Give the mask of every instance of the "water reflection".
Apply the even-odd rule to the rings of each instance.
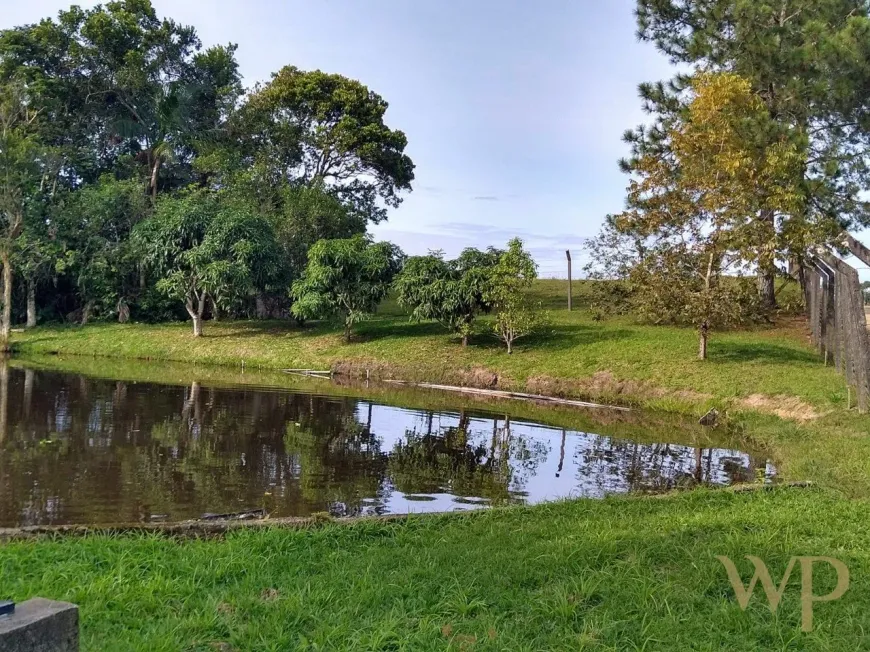
[[[61,523],[107,523],[194,518],[206,513],[227,513],[262,507],[275,516],[305,515],[325,511],[339,516],[396,512],[471,509],[490,504],[543,501],[569,496],[601,496],[613,492],[665,490],[681,484],[747,481],[773,472],[763,459],[738,451],[665,444],[645,444],[593,434],[568,431],[477,412],[424,411],[383,405],[363,399],[251,388],[217,389],[194,383],[184,386],[98,380],[76,375],[12,368],[0,364],[0,526]]]

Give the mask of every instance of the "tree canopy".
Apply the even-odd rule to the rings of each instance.
[[[269,283],[269,273],[279,256],[279,248],[268,220],[242,207],[219,203],[215,196],[202,192],[190,193],[161,200],[154,215],[136,228],[137,247],[144,252],[144,259],[157,276],[157,288],[183,303],[193,322],[194,336],[202,336],[202,320],[209,298],[215,307],[228,308]]]
[[[735,324],[752,314],[759,304],[746,296],[744,283],[723,279],[724,274],[742,275],[750,268],[772,264],[778,252],[803,244],[786,240],[792,233],[763,217],[767,214],[780,215],[801,214],[804,197],[796,173],[803,163],[804,141],[789,130],[781,130],[747,80],[731,73],[704,73],[691,79],[689,105],[661,136],[662,147],[652,149],[635,158],[632,166],[635,176],[628,188],[628,210],[610,219],[606,237],[599,240],[597,253],[614,258],[604,266],[618,270],[632,285],[633,299],[639,313],[655,321],[686,321],[699,327],[699,356],[706,359],[708,334],[713,326]],[[809,227],[794,236],[806,238]]]
[[[386,207],[397,207],[401,201],[400,192],[410,190],[414,175],[414,164],[404,152],[407,142],[404,133],[389,128],[383,121],[388,105],[385,100],[361,83],[336,74],[329,74],[319,71],[305,72],[291,65],[276,73],[271,81],[255,88],[245,100],[233,123],[234,133],[242,142],[238,160],[252,170],[261,182],[280,185],[287,182],[322,186],[355,216],[376,223],[386,218]]]
[[[395,276],[400,270],[403,257],[402,253],[396,246],[386,242],[375,243],[362,235],[347,239],[321,240],[309,250],[307,266],[302,277],[293,283],[292,294],[294,301],[292,308],[294,315],[306,319],[327,318],[338,315],[343,320],[345,340],[350,341],[352,325],[374,313],[385,297]]]
[[[869,181],[866,154],[870,133],[865,89],[870,75],[868,4],[857,0],[637,0],[638,37],[653,44],[676,63],[691,66],[692,72],[678,74],[671,83],[643,84],[640,90],[645,109],[655,117],[654,125],[627,134],[636,157],[666,146],[671,123],[679,119],[691,100],[684,94],[693,75],[722,72],[740,76],[767,111],[761,120],[774,122],[779,129],[757,129],[751,138],[756,146],[766,150],[788,131],[797,140],[803,140],[802,165],[794,169],[793,185],[801,190],[803,202],[782,214],[763,209],[759,214],[772,238],[758,248],[777,251],[773,258],[756,254],[760,293],[768,307],[774,305],[773,282],[777,258],[803,255],[806,247],[831,241],[832,234],[843,228],[861,227],[870,223],[870,206],[861,193]],[[778,248],[772,239],[783,233],[788,233]],[[809,232],[797,237],[806,224],[812,227]],[[626,170],[633,171],[632,161],[626,161]]]
[[[0,81],[3,127],[0,161],[7,171],[0,196],[0,263],[8,278],[0,338],[26,312],[29,327],[40,317],[84,322],[104,318],[158,320],[178,314],[166,291],[182,258],[171,261],[156,246],[183,247],[173,229],[213,229],[189,250],[185,266],[208,248],[224,264],[257,252],[228,251],[231,241],[269,243],[267,267],[242,262],[237,270],[209,268],[211,311],[240,316],[290,315],[290,285],[304,273],[309,248],[321,239],[344,239],[365,233],[368,224],[382,221],[412,187],[414,164],[405,153],[407,138],[386,123],[387,101],[362,83],[340,75],[283,66],[268,83],[245,90],[240,79],[234,44],[203,46],[195,28],[158,15],[149,0],[115,0],[89,8],[74,6],[40,22],[0,31]],[[152,240],[138,235],[151,229],[160,237]]]
[[[470,248],[463,251],[456,260],[445,260],[442,252],[435,252],[425,256],[416,256],[408,259],[395,282],[395,287],[399,304],[411,309],[411,317],[415,320],[436,320],[451,332],[461,336],[463,345],[467,345],[474,321],[479,314],[489,312],[491,306],[487,298],[490,288],[492,267],[497,263],[500,252],[491,248],[485,252]]]

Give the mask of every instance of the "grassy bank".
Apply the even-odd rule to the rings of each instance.
[[[298,328],[286,321],[208,322],[203,338],[193,338],[189,323],[153,325],[94,324],[87,326],[45,327],[14,335],[13,349],[21,355],[61,354],[170,361],[267,369],[294,368],[327,369],[338,365],[379,375],[416,380],[461,382],[619,401],[655,407],[675,407],[699,410],[713,404],[766,409],[764,402],[749,407],[744,402],[753,395],[784,396],[794,400],[782,410],[826,411],[846,406],[846,385],[833,369],[821,366],[819,357],[808,346],[805,325],[799,320],[787,320],[775,326],[714,334],[708,362],[696,360],[697,334],[691,329],[640,325],[628,317],[595,322],[589,311],[556,309],[563,304],[562,281],[539,281],[532,298],[551,308],[551,325],[544,332],[519,342],[517,353],[509,356],[487,330],[487,319],[481,319],[471,345],[464,348],[436,323],[411,323],[405,314],[388,302],[374,319],[356,326],[355,342],[345,343],[338,328],[327,323]]]
[[[582,308],[569,313],[563,309],[565,282],[540,281],[533,297],[552,310],[552,324],[548,331],[520,343],[517,353],[508,356],[493,338],[484,334],[487,321],[483,320],[470,346],[463,348],[436,323],[415,324],[389,303],[374,320],[358,325],[356,341],[346,344],[337,328],[325,323],[300,329],[286,322],[207,322],[204,338],[193,338],[188,324],[140,325],[95,324],[85,327],[44,327],[15,335],[13,346],[22,357],[62,353],[69,361],[80,355],[105,368],[102,357],[172,361],[197,365],[196,372],[179,371],[180,376],[215,374],[210,364],[251,371],[287,368],[341,368],[351,372],[412,380],[485,386],[629,404],[697,417],[712,406],[728,411],[731,426],[754,449],[765,449],[777,461],[782,477],[793,480],[809,480],[859,496],[870,496],[870,420],[847,408],[848,395],[844,380],[832,367],[826,367],[809,344],[804,323],[796,319],[751,329],[713,334],[709,361],[696,360],[696,334],[692,329],[640,325],[628,317],[597,321],[582,307],[587,286],[579,284],[575,303]]]
[[[870,645],[870,531],[866,526],[867,501],[845,501],[818,490],[786,489],[768,492],[699,491],[666,498],[620,498],[501,509],[479,514],[415,517],[403,522],[360,522],[350,525],[328,525],[310,531],[269,530],[232,533],[226,539],[177,541],[158,537],[100,537],[7,544],[0,548],[0,586],[19,599],[35,594],[70,600],[82,606],[83,650],[574,650],[855,650]],[[777,582],[792,555],[829,555],[845,561],[851,571],[852,587],[840,601],[816,605],[813,633],[800,632],[799,573],[794,572],[776,616],[770,613],[759,586],[747,612],[741,611],[716,555],[732,556],[745,576],[749,571],[746,553],[764,558]],[[824,594],[833,588],[832,576],[822,564],[816,570],[815,593]]]

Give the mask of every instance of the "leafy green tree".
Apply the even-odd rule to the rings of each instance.
[[[495,311],[494,332],[506,344],[508,354],[513,353],[513,345],[516,340],[530,334],[541,325],[544,316],[540,308],[535,309],[529,303],[527,291],[537,276],[537,266],[530,254],[524,250],[522,240],[517,237],[509,241],[507,250],[501,253],[491,273],[491,278],[486,298]]]
[[[713,325],[736,323],[756,306],[738,291],[742,284],[723,282],[725,271],[740,272],[747,265],[762,266],[764,257],[774,255],[778,238],[768,221],[757,217],[765,213],[792,214],[801,211],[802,195],[795,173],[802,164],[803,149],[785,132],[776,142],[768,135],[762,148],[753,136],[760,127],[776,134],[776,123],[769,118],[765,105],[745,80],[731,73],[699,74],[692,81],[692,98],[681,119],[674,122],[666,135],[667,148],[637,157],[634,167],[636,174],[628,189],[628,210],[610,219],[609,224],[621,232],[645,243],[646,253],[629,272],[639,310],[659,320],[672,316],[695,324],[699,330],[699,358],[706,359],[708,334]],[[758,242],[770,243],[769,248],[758,248]]]
[[[0,316],[0,352],[8,348],[12,317],[13,259],[19,240],[26,231],[27,224],[41,200],[40,188],[41,170],[39,162],[42,146],[37,138],[35,125],[38,113],[29,106],[25,86],[18,84],[10,84],[0,87],[0,264],[2,268],[2,312]]]
[[[387,102],[358,82],[336,75],[284,68],[267,84],[257,87],[240,102],[243,93],[233,45],[203,48],[194,28],[157,15],[150,0],[113,0],[90,8],[72,7],[47,20],[0,31],[0,86],[19,83],[27,92],[27,108],[40,116],[28,128],[28,137],[40,147],[33,169],[37,189],[28,205],[34,226],[10,252],[11,262],[25,273],[18,282],[27,298],[28,323],[32,323],[38,309],[74,318],[139,317],[174,314],[148,274],[129,234],[162,199],[191,186],[221,194],[221,202],[262,216],[271,226],[282,253],[257,280],[254,294],[237,293],[233,283],[209,293],[216,309],[247,313],[255,302],[260,314],[289,308],[286,288],[304,272],[308,249],[320,239],[341,239],[364,233],[368,222],[385,219],[387,208],[397,206],[413,181],[413,164],[405,153],[406,136],[384,124]],[[140,203],[129,191],[135,187],[150,203]]]
[[[242,91],[232,46],[218,46],[204,51],[194,28],[159,18],[149,0],[117,0],[88,9],[73,6],[55,19],[0,32],[0,79],[23,78],[33,92],[35,103],[45,111],[43,142],[64,152],[63,174],[70,186],[95,180],[107,172],[124,170],[141,178],[152,197],[161,186],[169,189],[182,187],[192,180],[191,162],[200,141],[220,129]]]
[[[310,186],[286,186],[276,193],[278,200],[274,208],[263,213],[273,225],[282,254],[277,268],[273,291],[256,296],[257,316],[263,318],[270,312],[266,302],[273,308],[282,306],[288,302],[287,289],[295,279],[300,278],[306,267],[309,249],[317,242],[324,239],[344,239],[364,234],[366,230],[365,220],[350,211],[341,202],[318,185]]]
[[[870,133],[870,121],[866,116],[866,87],[870,73],[870,46],[866,37],[870,26],[867,2],[857,0],[637,0],[638,37],[653,43],[675,63],[701,68],[709,72],[728,72],[744,78],[765,106],[769,118],[781,127],[777,132],[758,129],[750,141],[764,150],[786,130],[807,141],[802,165],[795,173],[795,185],[800,184],[804,199],[800,210],[781,214],[767,209],[755,217],[766,226],[761,230],[781,235],[777,247],[769,240],[758,241],[757,267],[760,293],[769,308],[775,305],[774,277],[777,255],[803,255],[807,248],[830,240],[840,229],[866,225],[870,219],[870,206],[862,195],[870,173],[864,154]],[[689,76],[681,74],[670,84],[646,84],[640,89],[645,108],[657,118],[655,126],[628,134],[637,154],[648,154],[662,148],[671,124],[687,106],[681,93],[687,86]]]
[[[400,304],[411,309],[412,320],[436,320],[451,332],[461,336],[462,345],[466,346],[473,329],[473,323],[477,316],[490,310],[490,306],[486,299],[493,265],[497,262],[500,251],[492,249],[485,252],[468,248],[455,260],[446,261],[442,252],[435,252],[425,256],[412,257],[407,260],[394,284]]]
[[[202,322],[208,299],[226,305],[256,290],[258,286],[268,282],[268,274],[280,254],[271,225],[262,217],[237,205],[224,205],[212,194],[200,191],[164,199],[159,202],[154,216],[137,226],[135,236],[147,262],[158,276],[157,287],[168,295],[182,301],[193,322],[194,337],[202,336]]]
[[[387,242],[374,243],[362,235],[347,239],[320,240],[308,252],[308,263],[304,273],[292,286],[293,314],[304,319],[326,318],[337,315],[343,319],[345,340],[350,341],[352,326],[374,312],[385,297],[395,276],[400,270],[403,256],[397,246]]]
[[[276,73],[271,81],[254,89],[237,116],[234,126],[242,144],[241,158],[244,168],[254,170],[256,178],[271,186],[284,182],[323,186],[354,213],[367,221],[379,222],[386,218],[386,207],[398,207],[401,192],[410,190],[414,175],[414,164],[404,152],[407,142],[404,133],[390,128],[383,122],[388,103],[358,81],[319,71],[307,72],[288,65]]]
[[[698,331],[698,358],[707,360],[709,336],[714,329],[736,326],[758,319],[761,312],[759,297],[744,276],[731,277],[725,275],[729,259],[727,253],[723,252],[716,237],[679,240],[674,242],[663,240],[651,249],[650,255],[630,271],[629,278],[633,291],[632,302],[635,311],[643,320],[658,324],[665,323],[693,325]]]
[[[315,185],[286,187],[281,194],[280,210],[273,217],[278,238],[282,245],[291,277],[298,278],[305,269],[308,251],[315,243],[321,240],[345,239],[365,234],[367,224],[359,215],[349,212],[343,204],[321,187]]]
[[[49,180],[52,190],[65,183],[69,187],[94,179],[97,145],[104,141],[101,137],[93,137],[101,132],[96,115],[87,108],[88,87],[82,83],[80,67],[70,50],[72,22],[77,11],[62,12],[59,24],[48,21],[0,31],[0,84],[23,84],[27,89],[29,106],[40,114],[40,118],[34,125],[39,140],[46,149],[54,151],[56,175]]]
[[[82,307],[82,322],[87,323],[91,317],[115,315],[123,322],[128,314],[126,307],[137,295],[143,270],[135,251],[131,250],[130,238],[136,225],[146,218],[150,210],[138,180],[119,181],[109,175],[104,175],[100,180],[77,191],[61,194],[52,209],[50,214],[57,226],[55,230],[59,255],[55,268],[58,273],[68,275],[77,290]]]

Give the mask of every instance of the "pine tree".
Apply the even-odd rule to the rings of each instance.
[[[747,80],[764,103],[770,118],[808,143],[802,168],[798,173],[805,200],[800,214],[761,213],[758,218],[767,223],[767,231],[786,243],[788,251],[783,251],[770,240],[757,243],[759,291],[768,308],[776,305],[773,286],[777,256],[797,254],[820,238],[832,238],[842,229],[870,224],[870,207],[860,196],[870,173],[864,154],[870,138],[870,118],[866,114],[866,85],[870,78],[870,21],[866,0],[637,0],[638,38],[653,43],[676,64],[699,70],[732,72]],[[635,157],[622,165],[630,170],[638,157],[665,146],[662,136],[685,108],[683,97],[690,75],[682,73],[668,83],[644,84],[640,90],[645,109],[658,118],[654,127],[627,133],[627,140],[633,145]]]

